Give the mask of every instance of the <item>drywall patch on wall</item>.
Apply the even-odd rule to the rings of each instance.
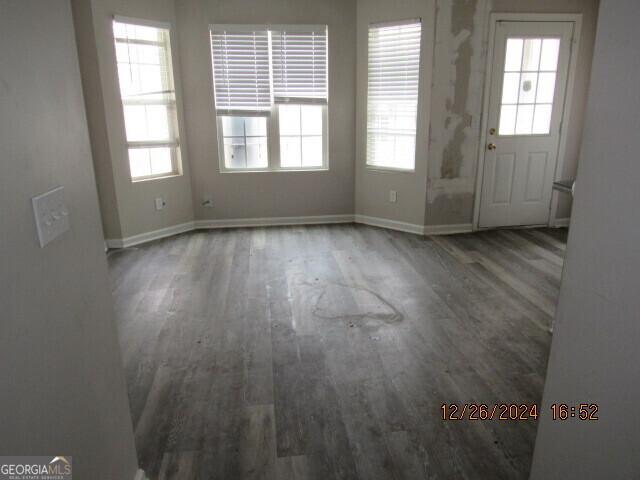
[[[439,0],[436,21],[436,41],[434,65],[434,77],[431,113],[432,123],[430,133],[427,206],[425,224],[442,224],[468,222],[472,218],[473,200],[467,200],[473,197],[478,146],[480,138],[480,118],[482,103],[484,64],[486,52],[485,35],[490,5],[489,0]],[[469,207],[469,212],[463,212],[464,205]]]
[[[471,34],[474,30],[473,17],[469,12],[474,11],[477,6],[477,0],[465,0],[454,2],[451,8],[451,35],[453,39],[454,49],[453,68],[455,72],[453,88],[453,98],[446,98],[446,107],[448,114],[445,120],[445,131],[451,129],[453,133],[444,149],[440,174],[442,178],[457,178],[460,174],[460,167],[463,161],[462,146],[465,136],[465,129],[471,127],[472,116],[466,109],[469,90],[471,58],[473,51],[473,47],[471,43]]]
[[[455,179],[429,179],[428,186],[427,201],[431,210],[429,217],[432,225],[464,224],[468,224],[472,223],[472,219],[474,196],[474,178],[457,178]]]

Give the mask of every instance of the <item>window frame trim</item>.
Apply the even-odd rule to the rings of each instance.
[[[311,167],[282,167],[280,153],[279,113],[278,109],[280,105],[309,105],[304,103],[297,104],[289,103],[285,104],[273,104],[270,111],[270,115],[266,115],[268,163],[267,167],[263,168],[230,168],[225,165],[224,136],[221,117],[230,115],[216,113],[216,124],[218,149],[219,173],[233,173],[298,172],[329,171],[329,159],[328,150],[329,146],[328,123],[328,103],[311,105],[321,107],[322,115],[322,140],[323,146],[322,165]],[[256,115],[237,114],[232,116],[245,117],[256,116]]]
[[[365,170],[382,173],[414,173],[417,171],[418,153],[418,126],[420,115],[420,103],[422,90],[423,60],[424,23],[422,17],[415,17],[406,19],[386,21],[370,22],[367,26],[367,78],[366,91],[365,114],[366,119],[364,136],[365,146],[364,164]],[[412,168],[407,168],[369,164],[368,147],[368,132],[369,94],[369,36],[371,28],[381,28],[408,25],[414,23],[420,23],[418,71],[418,85],[416,101],[416,129],[414,135],[415,142],[414,147],[414,159]]]
[[[113,41],[114,61],[117,89],[120,101],[120,107],[124,139],[124,145],[130,182],[134,183],[178,177],[184,175],[182,161],[180,109],[178,98],[178,91],[176,79],[174,74],[176,70],[174,46],[173,38],[175,31],[171,22],[159,21],[141,18],[118,15],[113,15],[111,19],[111,34]],[[149,27],[166,30],[169,36],[166,48],[168,63],[171,67],[171,75],[173,86],[174,99],[167,102],[158,103],[174,110],[175,122],[170,122],[169,128],[173,131],[174,135],[172,139],[156,141],[128,141],[127,136],[124,109],[126,102],[123,98],[120,86],[118,60],[115,46],[118,41],[113,28],[115,22],[133,25]],[[170,151],[172,171],[168,172],[134,177],[131,170],[131,162],[129,152],[130,148],[153,148],[168,147]],[[148,103],[141,103],[142,106]]]
[[[296,98],[283,98],[276,101],[273,92],[273,85],[271,91],[271,108],[260,113],[250,110],[245,113],[241,110],[218,110],[215,105],[215,84],[213,60],[211,58],[210,73],[213,111],[215,118],[219,173],[258,173],[330,171],[329,154],[329,99],[330,95],[329,60],[329,24],[232,24],[210,23],[208,33],[210,39],[212,30],[236,29],[242,31],[267,30],[269,34],[270,83],[273,84],[273,76],[271,64],[271,30],[284,30],[300,32],[306,32],[312,29],[325,29],[327,46],[327,100]],[[279,121],[279,113],[278,109],[280,105],[309,105],[322,107],[322,141],[323,146],[322,159],[322,166],[314,167],[281,167]],[[266,117],[267,127],[267,138],[268,166],[264,168],[230,168],[225,166],[224,135],[221,116],[251,117],[250,116]],[[209,45],[210,54],[211,56],[211,45]]]

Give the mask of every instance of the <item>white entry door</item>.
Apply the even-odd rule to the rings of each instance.
[[[548,219],[555,171],[574,26],[574,22],[497,21],[495,31],[489,97],[489,104],[479,220],[478,225],[482,228],[548,224]]]

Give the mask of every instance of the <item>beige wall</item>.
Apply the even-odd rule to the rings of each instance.
[[[405,223],[420,225],[424,224],[427,177],[429,126],[432,66],[434,42],[434,34],[435,0],[406,0],[391,2],[384,0],[358,0],[357,21],[357,67],[356,160],[356,203],[355,214],[382,218]],[[370,23],[417,18],[422,17],[422,26],[420,76],[416,146],[416,167],[414,172],[401,172],[373,169],[366,167],[366,132],[368,27]],[[393,203],[389,202],[389,190],[397,190],[397,201]]]
[[[66,0],[4,1],[0,2],[0,194],[0,245],[2,249],[0,261],[0,455],[73,455],[74,479],[132,479],[138,467],[108,279],[94,176],[84,108],[70,5]],[[64,186],[72,229],[42,249],[39,245],[30,198],[59,185]]]
[[[472,221],[479,149],[489,18],[490,12],[531,12],[538,13],[567,12],[583,14],[582,36],[578,57],[573,102],[569,120],[566,154],[562,178],[575,177],[582,127],[582,117],[587,90],[598,0],[547,0],[533,2],[529,0],[450,0],[386,2],[382,0],[358,0],[358,35],[356,143],[356,213],[420,225],[470,225]],[[423,18],[422,60],[416,156],[416,173],[403,173],[373,170],[366,167],[366,138],[367,29],[370,22],[419,17]],[[571,204],[566,197],[561,197],[558,218],[568,217]],[[389,202],[389,190],[398,190],[398,201],[394,204]]]
[[[580,163],[578,169],[575,201],[545,386],[531,475],[532,480],[561,479],[640,479],[639,435],[640,415],[637,402],[640,397],[638,366],[640,360],[640,303],[638,274],[640,267],[640,169],[638,158],[638,132],[640,128],[638,82],[640,74],[640,57],[637,50],[640,40],[640,3],[635,0],[602,0],[595,49]],[[553,421],[549,413],[551,403],[565,403],[571,406],[585,402],[599,405],[599,421],[582,421],[571,417],[565,421]]]
[[[175,31],[175,13],[173,0],[139,0],[134,2],[125,0],[73,0],[81,66],[84,79],[83,83],[92,140],[106,238],[117,238],[126,237],[192,221],[193,215],[188,147],[184,127],[182,90],[178,49],[178,36]],[[112,27],[113,15],[133,17],[170,23],[172,27],[171,37],[183,166],[183,175],[162,179],[138,182],[131,182],[122,108],[117,75]],[[156,212],[154,202],[155,197],[163,197],[168,205],[162,210]]]
[[[120,238],[196,220],[215,220],[272,217],[357,214],[417,225],[470,225],[472,221],[478,160],[490,12],[566,12],[583,14],[582,32],[577,67],[562,178],[574,178],[579,153],[585,97],[587,92],[598,0],[400,0],[393,2],[382,0],[159,0],[93,0],[89,3],[75,0],[81,63],[106,237]],[[327,23],[329,27],[329,172],[248,172],[220,173],[213,93],[208,28],[209,23]],[[121,105],[119,100],[111,25],[112,14],[168,21],[174,26],[172,34],[185,175],[180,177],[137,183],[130,182]],[[393,172],[370,169],[365,166],[366,137],[367,31],[369,23],[417,17],[423,20],[421,74],[415,172]],[[560,199],[557,218],[565,218],[571,213],[568,196],[555,194]],[[167,209],[156,213],[153,202],[156,195],[167,198]],[[203,198],[213,198],[213,209],[202,206]],[[397,190],[397,203],[389,202],[389,190]]]
[[[354,155],[355,29],[355,0],[274,0],[267,2],[260,0],[177,0],[178,25],[185,103],[185,121],[192,173],[193,198],[196,220],[348,214],[353,214]],[[210,23],[273,24],[327,24],[329,32],[329,171],[315,172],[298,172],[220,173],[214,105],[208,27]],[[201,206],[204,194],[213,197],[214,208],[205,208]]]

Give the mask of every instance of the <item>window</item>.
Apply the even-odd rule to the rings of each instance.
[[[560,38],[508,38],[506,43],[505,64],[499,126],[499,135],[548,135],[550,131],[551,120],[560,42]]]
[[[266,118],[260,117],[220,116],[221,120],[223,136],[224,153],[227,167],[231,169],[258,169],[268,167],[267,130],[267,125]]]
[[[210,29],[215,103],[222,171],[326,169],[328,77],[327,54],[327,26],[285,26],[281,27],[212,25]]]
[[[419,78],[421,20],[370,25],[368,37],[368,86],[367,109],[367,166],[404,170],[413,170],[415,166],[415,148]]]
[[[123,109],[131,177],[134,181],[180,174],[180,153],[175,94],[171,58],[169,31],[168,27],[159,27],[146,24],[135,24],[116,19],[113,24],[118,75]]]
[[[323,163],[322,153],[323,149],[322,143],[323,137],[323,107],[312,105],[280,105],[278,113],[279,117],[280,145],[281,166],[285,168],[308,167],[321,167]]]

